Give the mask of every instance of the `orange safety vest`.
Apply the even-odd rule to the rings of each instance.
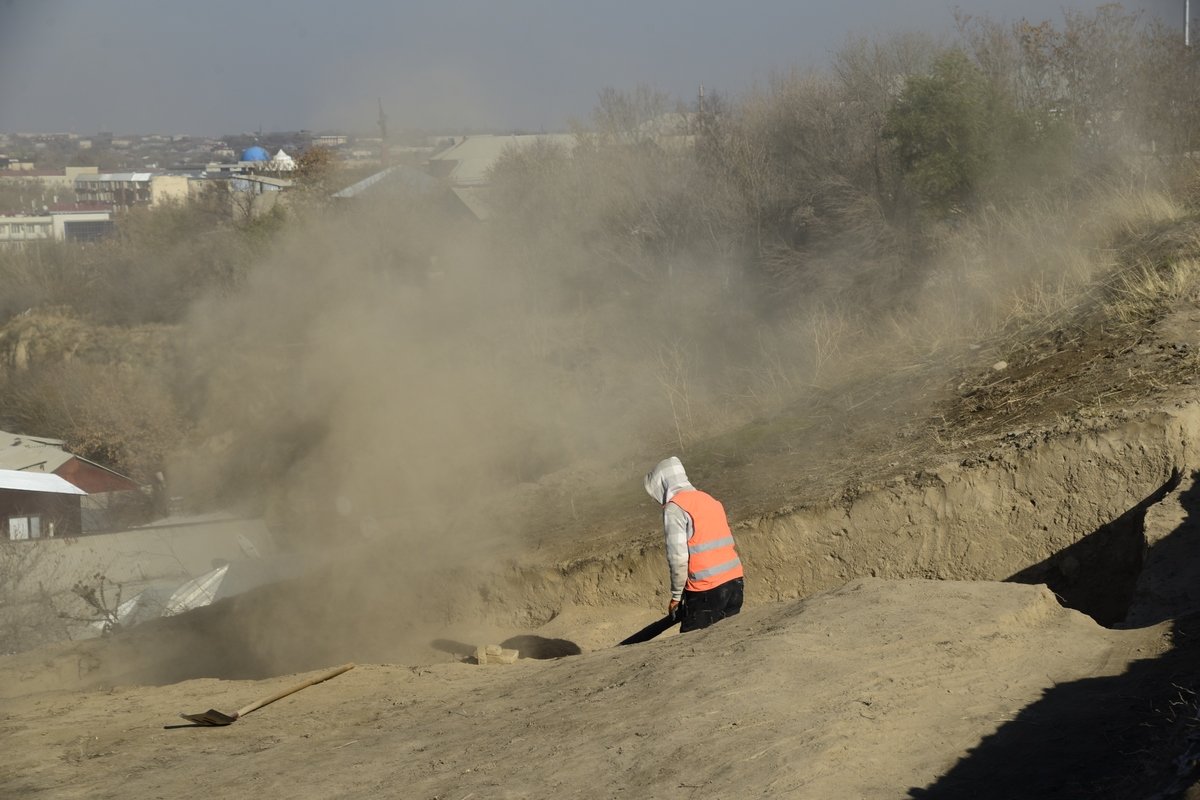
[[[743,570],[722,504],[706,493],[694,490],[677,492],[669,501],[680,507],[691,517],[694,531],[688,542],[688,579],[684,588],[689,591],[706,591],[743,575]]]

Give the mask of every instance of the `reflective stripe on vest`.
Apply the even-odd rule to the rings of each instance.
[[[743,570],[727,520],[723,506],[708,494],[694,490],[676,493],[670,501],[685,511],[693,521],[693,533],[688,542],[688,579],[684,589],[691,591],[706,591],[743,575]]]
[[[690,554],[701,553],[724,546],[731,546],[735,544],[732,536],[728,536],[720,539],[710,541],[702,544],[694,545],[689,544],[688,550]]]
[[[740,566],[740,558],[736,557],[730,561],[693,573],[689,571],[689,578],[699,580],[711,577],[733,569]]]

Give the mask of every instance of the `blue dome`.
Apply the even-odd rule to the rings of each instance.
[[[266,161],[270,160],[270,156],[268,152],[260,146],[256,145],[243,150],[240,161]]]

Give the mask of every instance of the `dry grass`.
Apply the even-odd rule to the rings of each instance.
[[[761,420],[785,408],[798,419],[819,408],[828,427],[873,405],[890,405],[959,369],[981,369],[980,385],[998,381],[997,387],[976,394],[973,403],[1005,415],[1037,414],[1044,387],[1036,364],[1114,321],[1123,324],[1191,293],[1198,261],[1191,257],[1149,258],[1166,230],[1178,231],[1187,210],[1163,192],[1143,186],[1095,184],[1092,197],[1068,202],[1046,198],[1005,210],[990,208],[947,234],[919,289],[883,307],[832,301],[822,295],[775,326],[758,329],[755,358],[741,366],[741,393],[731,399],[738,408]],[[992,373],[991,365],[1005,360],[1030,367],[1015,383],[1008,372]],[[692,420],[703,423],[710,403],[692,405]],[[1200,242],[1174,242],[1175,252],[1197,252]],[[705,430],[718,433],[729,428],[703,424]]]
[[[1108,296],[1106,307],[1112,317],[1127,325],[1138,323],[1153,315],[1167,304],[1197,295],[1200,272],[1200,258],[1188,257],[1157,266],[1149,263],[1140,262],[1115,274],[1106,286]]]

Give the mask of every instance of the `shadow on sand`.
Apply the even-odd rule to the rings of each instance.
[[[1147,510],[1177,489],[1181,482],[1181,475],[1176,473],[1154,492],[1119,517],[1051,556],[1012,575],[1007,581],[1030,584],[1045,584],[1055,593],[1064,606],[1081,611],[1105,626],[1119,625],[1127,614],[1143,564],[1145,519]]]
[[[1179,798],[1200,776],[1200,630],[1200,612],[1177,618],[1171,627],[1171,649],[1159,657],[1134,661],[1122,675],[1084,679],[1056,685],[983,740],[929,787],[909,789],[909,798],[1004,800],[1015,798]],[[1191,486],[1179,496],[1187,517],[1184,522],[1154,546],[1157,555],[1163,547],[1174,553],[1185,539],[1200,537],[1200,482],[1193,473]],[[1129,564],[1128,539],[1144,519],[1147,501],[1093,536],[1118,538],[1122,548],[1118,564]],[[1137,578],[1113,587],[1127,610]],[[1075,544],[1075,552],[1099,552],[1098,542]],[[1117,616],[1118,605],[1105,607],[1108,616]],[[1139,568],[1143,562],[1140,550],[1135,556]]]
[[[538,660],[546,660],[581,654],[582,650],[576,643],[563,639],[542,637],[535,635],[517,635],[499,643],[502,648],[517,650],[520,658],[528,658]],[[431,642],[431,646],[440,651],[448,653],[462,659],[473,659],[477,645],[446,639],[436,639]]]

